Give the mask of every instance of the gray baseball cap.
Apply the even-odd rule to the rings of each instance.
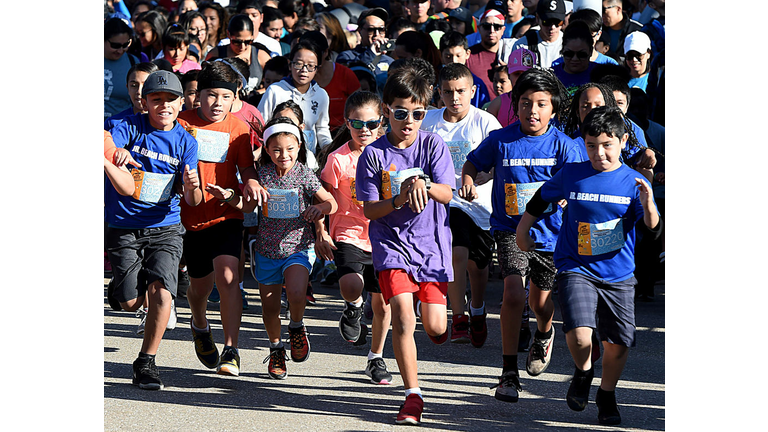
[[[144,98],[151,93],[160,92],[167,92],[179,96],[183,96],[183,88],[177,76],[171,72],[163,70],[159,70],[150,74],[147,78],[142,89],[142,97]]]

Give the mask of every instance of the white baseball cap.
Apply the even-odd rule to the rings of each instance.
[[[631,33],[625,38],[624,45],[624,52],[626,53],[630,51],[636,51],[642,54],[648,52],[651,48],[651,43],[650,39],[648,35],[640,31],[636,31]]]

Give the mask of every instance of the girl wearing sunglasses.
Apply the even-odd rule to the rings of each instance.
[[[569,95],[573,95],[580,86],[590,81],[590,73],[597,63],[590,61],[593,51],[592,40],[592,35],[586,23],[578,21],[568,26],[563,35],[563,46],[561,52],[563,61],[554,65],[552,69],[565,87]]]
[[[250,18],[244,14],[239,14],[232,17],[229,22],[227,28],[228,30],[229,44],[219,46],[211,50],[208,54],[206,60],[213,60],[221,58],[233,57],[237,57],[246,62],[249,66],[249,77],[245,90],[248,95],[259,86],[263,73],[264,66],[271,57],[268,49],[260,44],[254,44],[255,36],[257,33]]]

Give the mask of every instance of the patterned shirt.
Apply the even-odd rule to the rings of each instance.
[[[256,247],[257,252],[266,258],[275,259],[284,259],[295,253],[313,247],[314,239],[314,231],[313,224],[304,220],[301,215],[312,203],[312,198],[322,186],[315,173],[300,162],[296,162],[294,166],[288,173],[281,177],[277,174],[275,165],[259,166],[258,171],[258,181],[272,196],[262,208],[261,218],[258,228]]]

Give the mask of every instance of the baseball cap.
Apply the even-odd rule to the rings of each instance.
[[[645,53],[651,49],[651,43],[650,39],[648,35],[640,31],[636,31],[631,33],[625,38],[624,45],[624,52],[626,53],[630,51],[636,51],[642,54]]]
[[[389,15],[386,10],[380,7],[376,7],[374,8],[368,9],[361,12],[357,19],[358,26],[362,25],[366,17],[373,15],[381,19],[386,23],[389,18]]]
[[[471,12],[466,8],[462,7],[458,7],[450,11],[447,18],[454,18],[465,23],[472,23],[472,19],[473,17]]]
[[[506,17],[508,11],[507,4],[507,0],[490,0],[486,3],[485,10],[486,11],[493,9],[499,12]]]
[[[183,96],[183,89],[179,79],[174,73],[163,70],[159,70],[150,74],[147,78],[142,89],[142,96],[143,98],[152,93],[161,92],[165,92],[173,94],[177,96]]]
[[[511,74],[515,72],[528,70],[534,66],[536,62],[536,55],[532,52],[523,48],[519,48],[511,53],[508,60],[508,73]]]
[[[557,19],[561,21],[565,20],[566,10],[565,4],[563,0],[544,0],[539,2],[537,6],[536,13],[541,20],[552,19]]]

